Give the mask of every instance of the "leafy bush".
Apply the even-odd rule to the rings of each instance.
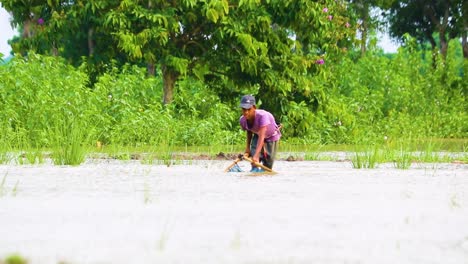
[[[51,128],[62,125],[64,116],[77,118],[83,121],[87,126],[81,128],[90,133],[94,131],[92,119],[95,113],[96,105],[94,101],[92,92],[86,87],[87,75],[68,65],[60,59],[31,54],[26,58],[15,58],[7,65],[0,68],[0,77],[2,81],[0,92],[0,120],[7,120],[8,127],[4,129],[10,133],[23,133],[32,147],[43,146],[51,146],[50,137],[48,133]]]
[[[434,69],[432,62],[432,57],[425,51],[419,51],[413,48],[411,39],[406,48],[400,49],[399,53],[391,59],[377,52],[369,52],[366,56],[355,61],[350,57],[344,58],[339,64],[331,65],[324,69],[327,73],[314,76],[314,83],[320,84],[326,95],[320,107],[313,114],[316,118],[311,120],[312,131],[307,131],[323,143],[367,143],[380,140],[385,137],[400,137],[411,134],[421,137],[457,137],[462,138],[467,136],[466,89],[462,79],[467,77],[463,72],[464,62],[462,56],[457,56],[454,50],[460,48],[460,43],[451,43],[448,57],[446,63],[439,59]],[[314,108],[310,104],[309,109]]]
[[[178,146],[238,145],[243,143],[245,136],[238,123],[241,114],[237,100],[221,101],[219,96],[224,90],[214,90],[202,82],[188,77],[178,82],[173,104],[165,105],[161,101],[163,86],[161,76],[148,77],[145,69],[134,66],[127,66],[112,69],[98,78],[94,86],[90,89],[85,66],[73,68],[60,58],[29,54],[27,58],[17,57],[0,67],[0,125],[1,161],[8,162],[7,152],[13,149],[31,149],[50,148],[57,154],[53,157],[65,157],[69,154],[68,162],[58,160],[58,164],[80,162],[84,159],[84,150],[98,141],[106,145],[141,146],[149,145],[157,147]],[[468,130],[466,108],[466,76],[463,72],[467,64],[456,52],[457,43],[451,44],[446,62],[437,59],[435,68],[430,54],[414,49],[410,40],[406,47],[390,59],[378,52],[371,52],[363,58],[344,57],[335,64],[322,63],[304,85],[308,86],[281,96],[258,95],[259,101],[279,112],[276,116],[283,125],[283,140],[308,145],[312,144],[351,143],[369,145],[383,142],[384,138],[412,138],[449,137],[466,138]],[[228,94],[236,94],[231,88]]]

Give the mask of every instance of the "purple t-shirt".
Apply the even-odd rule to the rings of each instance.
[[[257,134],[262,126],[267,126],[265,137],[265,141],[270,142],[276,141],[280,139],[281,134],[276,123],[274,118],[272,114],[264,110],[256,109],[255,112],[255,118],[253,126],[249,128],[246,118],[243,116],[240,117],[240,124],[242,129],[250,131],[253,133]]]

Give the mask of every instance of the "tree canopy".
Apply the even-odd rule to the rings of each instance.
[[[230,1],[226,0],[140,1],[134,0],[112,1],[82,1],[38,0],[25,2],[21,0],[1,0],[2,5],[14,15],[13,24],[24,26],[23,37],[14,46],[16,53],[31,50],[63,56],[78,64],[83,56],[91,60],[105,63],[113,60],[147,64],[152,73],[156,67],[161,70],[164,82],[164,103],[170,103],[173,99],[174,88],[178,79],[189,75],[202,79],[227,93],[235,87],[237,91],[254,86],[267,92],[286,95],[294,91],[309,93],[311,88],[305,76],[316,70],[317,61],[332,60],[353,42],[354,30],[347,15],[347,5],[342,1],[296,1],[244,0]]]
[[[468,47],[466,44],[466,28],[468,24],[467,18],[468,4],[463,0],[438,0],[434,1],[416,0],[405,0],[403,1],[395,1],[389,10],[390,33],[392,37],[402,40],[407,33],[416,38],[421,42],[428,41],[434,50],[438,47],[444,58],[446,57],[450,39],[463,38],[465,59],[468,57]],[[433,34],[437,34],[439,42],[438,46]]]
[[[172,103],[178,80],[188,77],[197,78],[219,93],[220,97],[232,97],[244,92],[262,92],[269,99],[267,103],[273,108],[282,109],[283,105],[293,101],[297,102],[306,101],[314,106],[320,99],[324,91],[318,91],[312,76],[325,73],[323,64],[330,65],[339,62],[343,54],[359,45],[363,55],[366,49],[368,32],[372,32],[378,25],[370,14],[374,7],[389,11],[390,32],[393,37],[401,39],[407,32],[422,41],[427,40],[435,47],[434,32],[438,33],[440,41],[440,51],[445,56],[449,39],[461,36],[466,50],[466,4],[463,0],[437,1],[407,0],[403,1],[385,0],[364,1],[360,0],[231,0],[183,0],[177,1],[155,0],[0,0],[3,7],[13,15],[12,24],[21,28],[22,36],[12,41],[15,53],[24,54],[30,51],[64,57],[74,65],[80,65],[84,62],[88,65],[91,83],[111,65],[129,63],[147,66],[149,75],[162,74],[164,91],[162,101],[166,104]],[[360,31],[361,43],[355,42],[355,33]]]

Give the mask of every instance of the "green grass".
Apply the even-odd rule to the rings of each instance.
[[[377,165],[379,161],[379,150],[375,147],[370,147],[362,151],[356,151],[355,150],[354,155],[351,156],[351,161],[354,169],[363,169],[361,168],[370,169],[376,168]]]
[[[46,161],[45,160],[43,152],[38,149],[30,149],[32,150],[27,150],[23,152],[20,152],[20,153],[17,158],[17,163],[20,165],[24,165],[28,164],[32,165],[37,164],[42,164]]]
[[[9,154],[11,150],[10,145],[6,142],[2,140],[0,140],[0,164],[7,164],[11,162],[12,158],[10,154]]]
[[[11,158],[7,151],[4,151],[0,150],[0,164],[8,164],[11,160]]]
[[[394,159],[393,161],[395,168],[400,169],[409,169],[412,163],[413,157],[411,153],[409,151],[402,149],[398,150],[395,150],[394,155]]]
[[[85,161],[87,153],[88,152],[84,144],[86,141],[86,132],[81,128],[79,123],[71,121],[57,125],[56,129],[51,131],[53,146],[52,159],[55,165],[79,165]]]
[[[316,161],[320,160],[321,156],[321,152],[315,151],[317,152],[306,152],[304,155],[304,160],[312,161]]]
[[[122,160],[137,160],[146,165],[156,165],[163,164],[169,166],[179,164],[187,160],[204,159],[212,159],[223,153],[227,159],[244,151],[244,145],[182,146],[140,144],[136,146],[104,145],[97,147],[95,141],[89,140],[86,134],[75,125],[53,127],[50,133],[51,149],[28,147],[27,142],[19,144],[17,149],[10,147],[13,142],[3,142],[0,146],[0,164],[7,164],[14,160],[18,165],[33,164],[41,164],[45,162],[46,158],[50,157],[55,165],[79,165],[87,158],[104,158]],[[277,158],[278,160],[290,157],[294,160],[321,161],[341,161],[343,157],[337,157],[335,153],[346,152],[346,159],[351,161],[354,168],[374,168],[381,163],[393,163],[396,168],[407,169],[414,163],[468,162],[467,147],[466,141],[461,140],[457,141],[449,140],[450,145],[439,139],[415,140],[408,139],[388,142],[381,144],[371,143],[359,145],[296,145],[281,142]]]

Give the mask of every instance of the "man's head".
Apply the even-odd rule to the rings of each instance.
[[[255,97],[251,95],[246,95],[241,98],[240,107],[244,109],[249,109],[253,107],[255,107],[256,103],[255,101]]]
[[[255,97],[251,95],[246,95],[241,98],[240,106],[242,109],[242,115],[248,120],[253,120],[255,116],[255,112],[256,106]]]

